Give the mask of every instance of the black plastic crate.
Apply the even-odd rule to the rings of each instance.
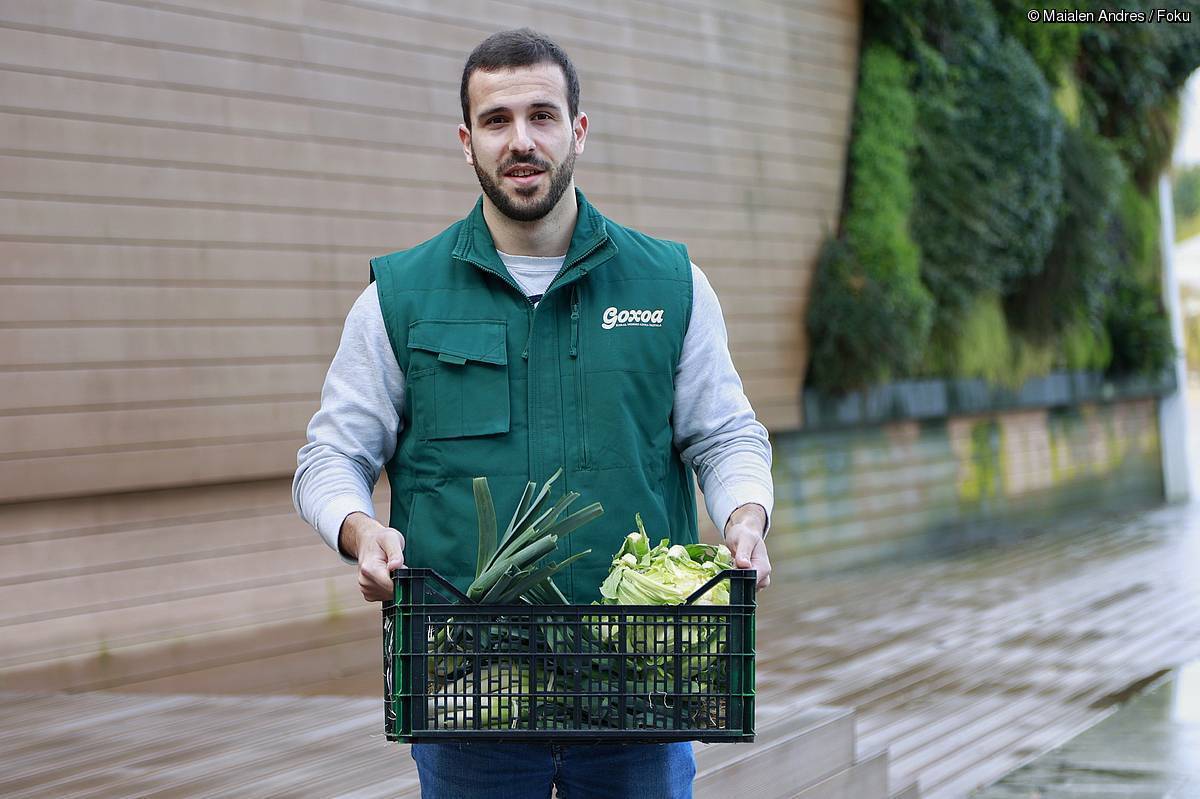
[[[677,606],[560,605],[484,605],[472,601],[432,569],[414,568],[393,571],[394,601],[384,604],[385,727],[388,740],[410,742],[482,740],[599,742],[750,741],[754,738],[755,571],[724,570]],[[730,605],[699,605],[695,601],[724,578],[730,581]]]

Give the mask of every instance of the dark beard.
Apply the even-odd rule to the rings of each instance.
[[[571,182],[576,157],[573,148],[569,149],[567,157],[561,165],[551,172],[549,186],[545,196],[540,200],[532,204],[517,204],[501,189],[496,179],[482,171],[479,166],[472,147],[472,159],[474,169],[482,189],[499,211],[507,217],[516,221],[529,222],[543,218],[554,208]],[[534,158],[518,158],[505,163],[501,169],[501,173],[517,163],[527,164],[542,169],[546,165]],[[522,189],[517,189],[518,195]]]

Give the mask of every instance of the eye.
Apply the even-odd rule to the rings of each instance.
[[[547,112],[539,112],[533,116],[535,120],[552,120],[553,116]]]
[[[486,120],[485,124],[490,125],[496,123],[503,123],[505,120],[505,118],[501,116],[494,116]]]

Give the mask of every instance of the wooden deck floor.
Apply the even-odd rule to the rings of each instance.
[[[917,780],[926,799],[959,799],[1104,717],[1126,696],[1171,667],[1200,657],[1200,508],[1167,508],[1126,519],[1084,522],[1079,530],[1062,530],[1001,549],[858,574],[791,589],[793,600],[775,594],[766,602],[772,641],[764,642],[759,694],[767,704],[779,699],[856,708],[860,751],[889,747],[891,786]]]
[[[1005,547],[815,580],[780,579],[761,595],[759,693],[763,713],[816,704],[857,708],[860,754],[888,747],[893,789],[918,779],[924,798],[961,798],[1100,718],[1139,685],[1171,667],[1200,657],[1200,507],[1190,506],[1116,518],[1088,520]],[[284,670],[264,674],[271,662],[204,673],[205,689],[256,694],[239,697],[147,692],[152,688],[180,691],[180,683],[142,685],[140,695],[105,692],[51,695],[16,693],[0,694],[0,795],[17,797],[154,796],[394,796],[412,788],[415,778],[406,752],[382,741],[376,629],[363,623],[365,638],[348,637],[338,653],[340,678],[288,685]],[[292,691],[355,694],[361,696],[257,696],[270,683]]]

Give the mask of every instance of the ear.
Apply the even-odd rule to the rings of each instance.
[[[473,165],[473,159],[471,149],[471,131],[465,125],[460,123],[458,127],[458,133],[463,149],[465,159],[467,163]]]
[[[575,144],[575,154],[578,155],[584,153],[585,143],[588,127],[588,116],[581,110],[577,115],[573,128]]]

